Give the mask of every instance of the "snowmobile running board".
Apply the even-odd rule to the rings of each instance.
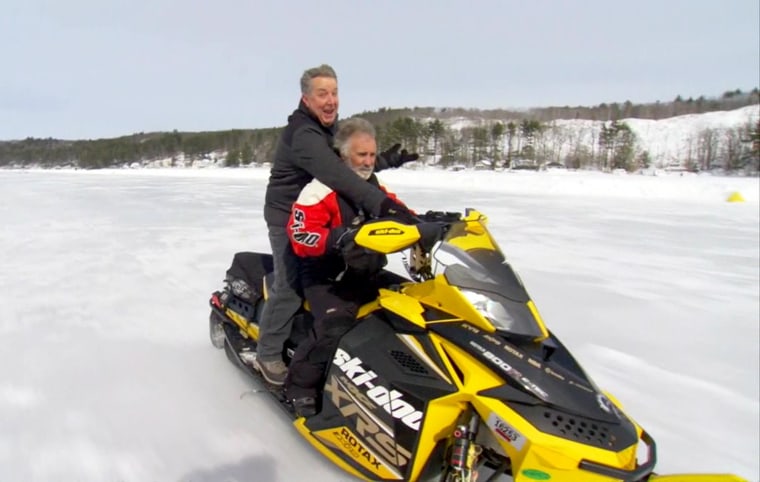
[[[239,354],[243,349],[250,342],[241,336],[238,329],[225,322],[224,327],[229,343],[225,343],[224,349],[227,356],[240,370],[244,372],[256,381],[260,386],[274,398],[278,402],[277,405],[292,419],[296,419],[297,417],[291,405],[287,400],[284,395],[282,387],[274,386],[267,382],[259,372],[250,365],[242,360]],[[232,346],[233,344],[239,346]]]

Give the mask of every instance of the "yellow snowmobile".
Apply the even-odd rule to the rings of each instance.
[[[384,220],[364,224],[354,240],[363,247],[382,253],[402,252],[409,276],[381,291],[377,299],[361,308],[356,326],[342,338],[327,373],[319,413],[308,418],[296,417],[278,389],[268,387],[281,406],[293,414],[296,430],[327,458],[360,480],[464,482],[510,480],[517,482],[551,481],[556,482],[727,482],[744,480],[734,475],[655,475],[656,450],[653,438],[628,416],[614,397],[598,388],[556,336],[548,330],[531,298],[487,229],[487,217],[470,209],[463,216],[455,213],[427,213],[426,221],[443,223],[445,233],[429,252],[421,248],[418,228]],[[258,335],[258,317],[266,300],[267,279],[272,269],[269,254],[237,253],[227,274],[226,287],[211,296],[210,336],[215,347],[224,348],[230,360],[251,375],[263,381],[252,367]],[[304,310],[296,316],[292,338],[282,355],[286,362],[311,325],[308,311]]]

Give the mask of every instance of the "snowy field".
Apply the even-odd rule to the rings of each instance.
[[[236,250],[268,250],[261,206],[268,172],[262,169],[210,170],[0,171],[0,481],[119,482],[352,481],[313,450],[266,395],[251,393],[251,383],[208,343],[208,296],[220,283]],[[755,482],[760,478],[759,410],[760,226],[758,179],[691,176],[650,177],[591,173],[514,173],[415,171],[403,169],[380,176],[415,209],[459,210],[473,206],[488,214],[494,235],[526,284],[544,318],[600,386],[612,392],[659,443],[659,472],[733,472]],[[747,200],[743,203],[724,202],[736,190]]]

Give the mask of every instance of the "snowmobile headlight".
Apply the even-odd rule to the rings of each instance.
[[[515,323],[514,319],[508,312],[502,303],[480,292],[462,289],[461,292],[477,311],[491,322],[497,329],[510,330],[514,327]]]

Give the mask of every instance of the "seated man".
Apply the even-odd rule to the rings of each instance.
[[[316,413],[317,398],[326,370],[340,339],[354,324],[359,306],[377,297],[378,287],[387,285],[382,272],[387,260],[383,254],[367,252],[353,244],[353,236],[361,223],[371,218],[369,214],[315,179],[305,186],[293,206],[287,229],[294,252],[300,257],[302,285],[314,319],[313,335],[298,346],[289,367],[289,373],[285,383],[285,393],[299,415],[308,416]],[[399,200],[381,185],[374,174],[376,154],[375,130],[371,123],[361,118],[351,118],[341,123],[335,137],[334,144],[344,162],[359,176],[383,190],[395,201]]]

